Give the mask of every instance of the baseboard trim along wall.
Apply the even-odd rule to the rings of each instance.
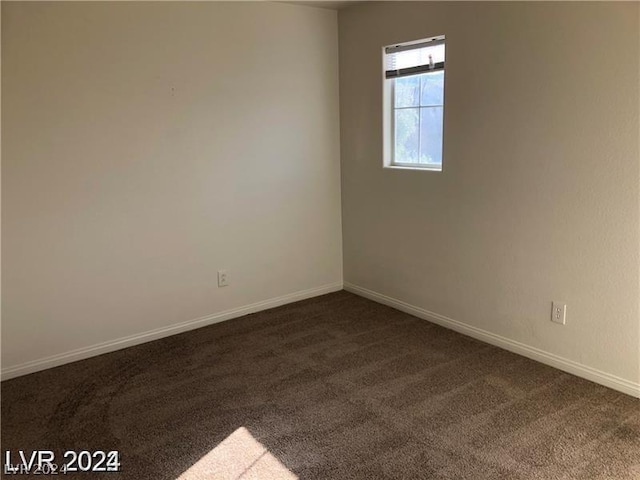
[[[18,365],[1,369],[1,377],[3,381],[20,376],[122,349],[202,327],[302,300],[342,290],[343,288],[342,282],[337,282],[332,284],[296,292],[244,306],[212,314],[191,320],[110,341],[31,361]]]
[[[466,324],[450,318],[407,303],[385,295],[350,283],[344,282],[344,289],[350,292],[426,320],[471,337],[537,361],[632,396],[640,398],[640,384],[607,373],[556,355]]]

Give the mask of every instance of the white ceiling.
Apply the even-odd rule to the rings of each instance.
[[[312,6],[322,8],[332,9],[337,10],[356,4],[365,2],[365,0],[345,1],[334,1],[312,0],[300,0],[298,1],[285,1],[282,3],[287,3],[303,5]]]

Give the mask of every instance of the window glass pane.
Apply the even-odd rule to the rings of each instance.
[[[407,108],[395,111],[395,153],[394,157],[395,163],[417,163],[419,159],[419,132],[420,108]]]
[[[443,126],[443,107],[427,107],[420,109],[420,163],[438,164],[439,166],[442,162]]]
[[[427,73],[420,75],[421,79],[421,106],[427,106],[436,105],[440,106],[444,104],[443,94],[444,92],[444,71],[439,71],[432,73]]]
[[[400,77],[395,80],[395,107],[409,107],[418,106],[419,104],[420,92],[419,94],[420,86],[420,78],[417,76],[411,76],[407,77]]]

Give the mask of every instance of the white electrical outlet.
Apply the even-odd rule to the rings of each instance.
[[[226,270],[219,270],[218,273],[218,287],[221,287],[228,286],[230,283],[229,275]]]
[[[566,308],[567,308],[565,303],[556,302],[552,302],[552,306],[551,321],[560,324],[565,325],[566,321]]]

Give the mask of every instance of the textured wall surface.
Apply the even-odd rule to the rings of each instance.
[[[335,11],[273,3],[144,2],[2,3],[3,243],[2,367],[6,368],[288,294],[342,282],[340,195],[337,15]],[[216,272],[225,267],[233,285],[218,290]]]
[[[492,3],[375,2],[339,12],[340,55],[341,144],[345,281],[383,294],[633,382],[639,381],[639,87],[639,5],[635,3]],[[382,94],[381,49],[384,45],[446,34],[447,48],[445,91],[444,169],[442,173],[382,169]],[[567,325],[562,326],[549,322],[552,299],[568,303]]]

